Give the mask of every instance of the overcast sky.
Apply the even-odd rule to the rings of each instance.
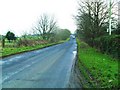
[[[56,20],[57,20],[58,24],[59,27],[64,29],[65,28],[69,29],[72,33],[73,32],[76,30],[76,26],[73,18],[74,17],[72,16],[77,14],[77,1],[79,0],[0,0],[0,34],[7,34],[5,33],[9,30],[13,32],[17,35],[25,34],[23,33],[26,32],[31,33],[32,29],[36,24],[40,15],[44,14],[42,13],[48,13],[46,14],[51,15],[55,16]],[[104,0],[107,1],[109,0]],[[116,1],[118,0],[113,0]]]
[[[29,33],[31,32],[31,28],[36,24],[38,19],[41,14],[46,13],[49,15],[54,15],[58,23],[58,26],[61,28],[67,28],[72,31],[73,33],[76,28],[76,27],[75,23],[73,19],[73,15],[75,15],[77,10],[77,4],[76,0],[0,0],[0,34],[4,34],[9,30],[14,32],[15,34],[20,35],[27,31]]]

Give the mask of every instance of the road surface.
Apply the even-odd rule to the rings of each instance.
[[[75,62],[76,50],[77,47],[76,40],[71,38],[69,41],[61,44],[38,50],[20,54],[19,55],[15,55],[5,58],[2,60],[0,60],[0,68],[2,65],[2,88],[67,88],[69,83],[70,76],[72,68]]]

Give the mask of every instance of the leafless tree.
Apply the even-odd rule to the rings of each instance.
[[[78,16],[77,14],[76,18],[78,29],[81,33],[81,30],[84,35],[85,35],[86,39],[93,41],[94,41],[94,39],[101,36],[105,33],[106,33],[108,25],[109,17],[109,9],[105,1],[103,0],[83,0],[85,1],[81,1],[77,2],[79,3]],[[112,5],[111,3],[113,9],[114,5],[112,2]],[[93,43],[95,42],[91,42]]]
[[[55,22],[54,17],[49,17],[48,15],[44,14],[42,15],[41,15],[39,20],[38,21],[37,27],[36,25],[33,29],[33,30],[39,33],[40,36],[42,36],[42,38],[48,40],[50,35],[51,32],[52,34],[52,32],[56,27],[56,20]]]

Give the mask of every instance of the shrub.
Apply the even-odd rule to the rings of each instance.
[[[34,46],[40,44],[45,44],[49,42],[45,40],[31,40],[25,39],[21,39],[17,42],[17,46]]]
[[[97,47],[100,51],[105,52],[108,54],[111,54],[112,56],[117,58],[120,59],[120,35],[113,35],[111,36],[105,36],[95,39],[95,47]]]

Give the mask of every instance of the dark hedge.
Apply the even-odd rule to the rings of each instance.
[[[116,58],[120,59],[120,35],[114,35],[110,36],[105,36],[95,39],[94,43],[95,41],[95,47],[96,47],[102,52],[104,52],[111,55]]]

